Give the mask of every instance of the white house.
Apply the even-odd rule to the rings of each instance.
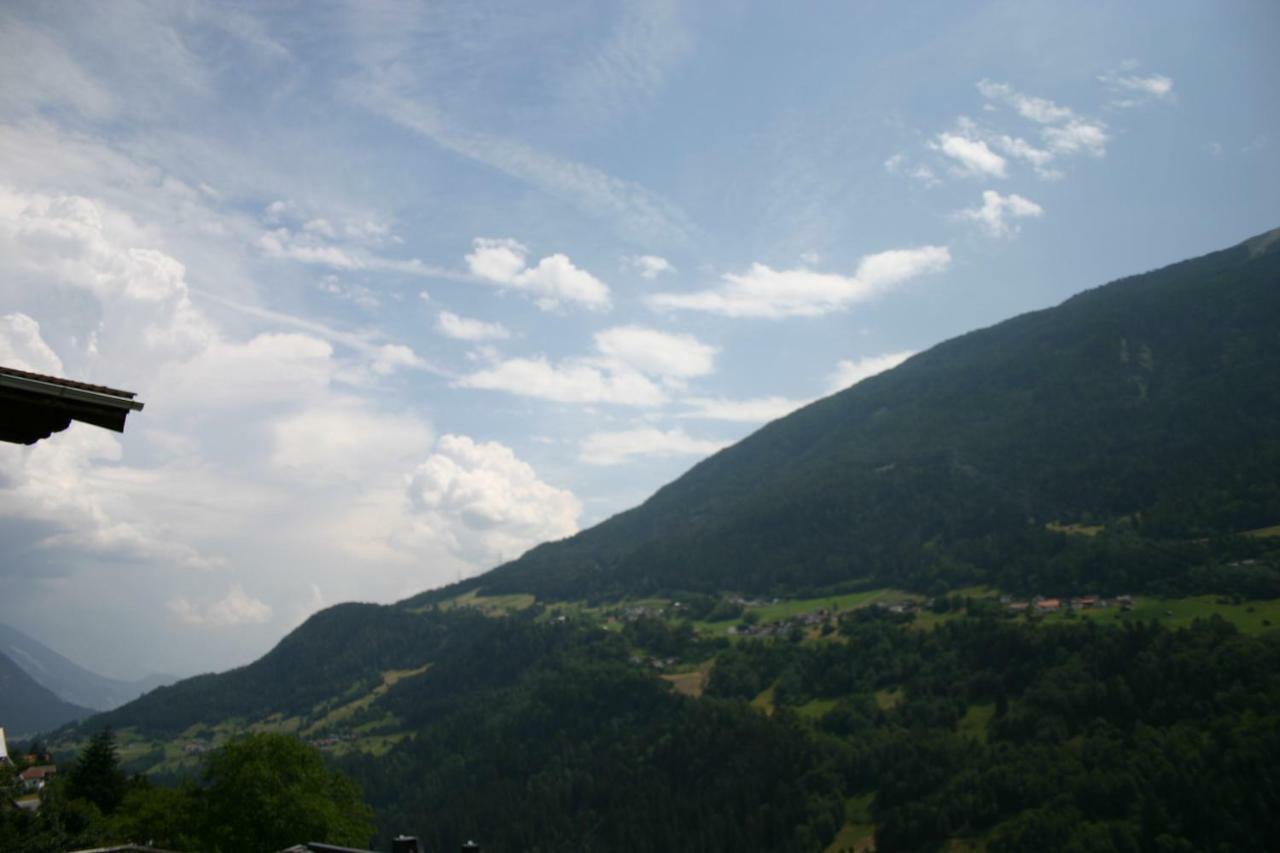
[[[9,761],[9,755],[7,751],[7,746],[4,728],[0,726],[0,764],[3,764]]]

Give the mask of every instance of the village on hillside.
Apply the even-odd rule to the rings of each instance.
[[[9,753],[4,727],[0,727],[0,795],[10,800],[16,808],[31,811],[39,810],[40,795],[47,782],[58,771],[48,752],[38,747],[36,751],[15,755]]]

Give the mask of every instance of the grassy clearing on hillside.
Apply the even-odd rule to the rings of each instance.
[[[957,730],[960,735],[985,743],[987,739],[987,733],[989,725],[995,713],[995,703],[980,703],[968,706],[965,714],[958,723]]]
[[[1072,535],[1080,535],[1090,537],[1096,536],[1106,528],[1102,525],[1088,525],[1075,523],[1071,524],[1062,524],[1058,522],[1049,522],[1044,526],[1050,531]]]
[[[458,607],[473,607],[488,615],[503,615],[530,607],[537,601],[532,594],[514,594],[495,596],[485,596],[480,594],[475,589],[456,597],[440,602],[436,605],[428,605],[411,612],[425,612],[435,606],[442,610],[447,610]]]
[[[702,696],[708,681],[713,661],[709,660],[699,665],[695,670],[683,672],[665,674],[660,677],[669,682],[677,693],[695,698]]]
[[[882,710],[887,711],[892,710],[902,703],[904,696],[902,689],[898,687],[878,690],[875,693],[875,700],[878,707]]]
[[[838,699],[816,699],[794,708],[798,715],[804,718],[816,720],[819,719],[829,712],[834,709],[838,702]]]
[[[876,828],[870,817],[870,806],[875,794],[871,792],[845,801],[845,823],[830,844],[823,853],[868,853],[875,850],[874,835]]]
[[[776,683],[771,685],[754,698],[750,703],[752,707],[763,712],[767,715],[772,715],[776,709],[775,699],[776,687]]]
[[[382,682],[367,693],[330,711],[303,731],[302,735],[313,735],[342,721],[369,707],[392,687],[403,679],[424,674],[432,664],[427,663],[417,668],[400,670],[390,670],[382,672]]]
[[[1280,537],[1280,525],[1272,526],[1248,531],[1243,535],[1260,538]]]

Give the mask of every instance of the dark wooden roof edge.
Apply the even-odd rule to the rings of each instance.
[[[134,399],[136,393],[107,387],[28,372],[0,365],[0,387],[7,387],[51,397],[58,397],[107,406],[113,408],[137,411],[142,410],[145,404]]]

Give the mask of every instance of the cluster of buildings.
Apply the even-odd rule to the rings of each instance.
[[[1123,610],[1132,609],[1135,600],[1129,595],[1120,595],[1110,599],[1094,595],[1066,598],[1050,598],[1042,596],[1036,596],[1026,601],[1017,601],[1008,596],[1002,596],[1001,601],[1009,612],[1016,614],[1024,613],[1047,614],[1054,613],[1064,610],[1081,610],[1102,609],[1117,607]]]
[[[20,808],[34,810],[39,808],[38,794],[45,786],[48,780],[58,772],[47,754],[27,754],[15,757],[10,755],[4,729],[0,726],[0,773],[10,774],[14,767],[20,766],[24,768],[16,774],[16,797],[13,803]]]
[[[332,749],[342,743],[354,740],[354,736],[351,732],[341,731],[318,738],[313,738],[307,742],[312,746],[323,750]]]
[[[764,637],[787,636],[792,630],[816,627],[833,622],[837,618],[835,611],[823,607],[815,610],[765,624],[741,624],[729,627],[728,632],[731,636],[763,638]]]

